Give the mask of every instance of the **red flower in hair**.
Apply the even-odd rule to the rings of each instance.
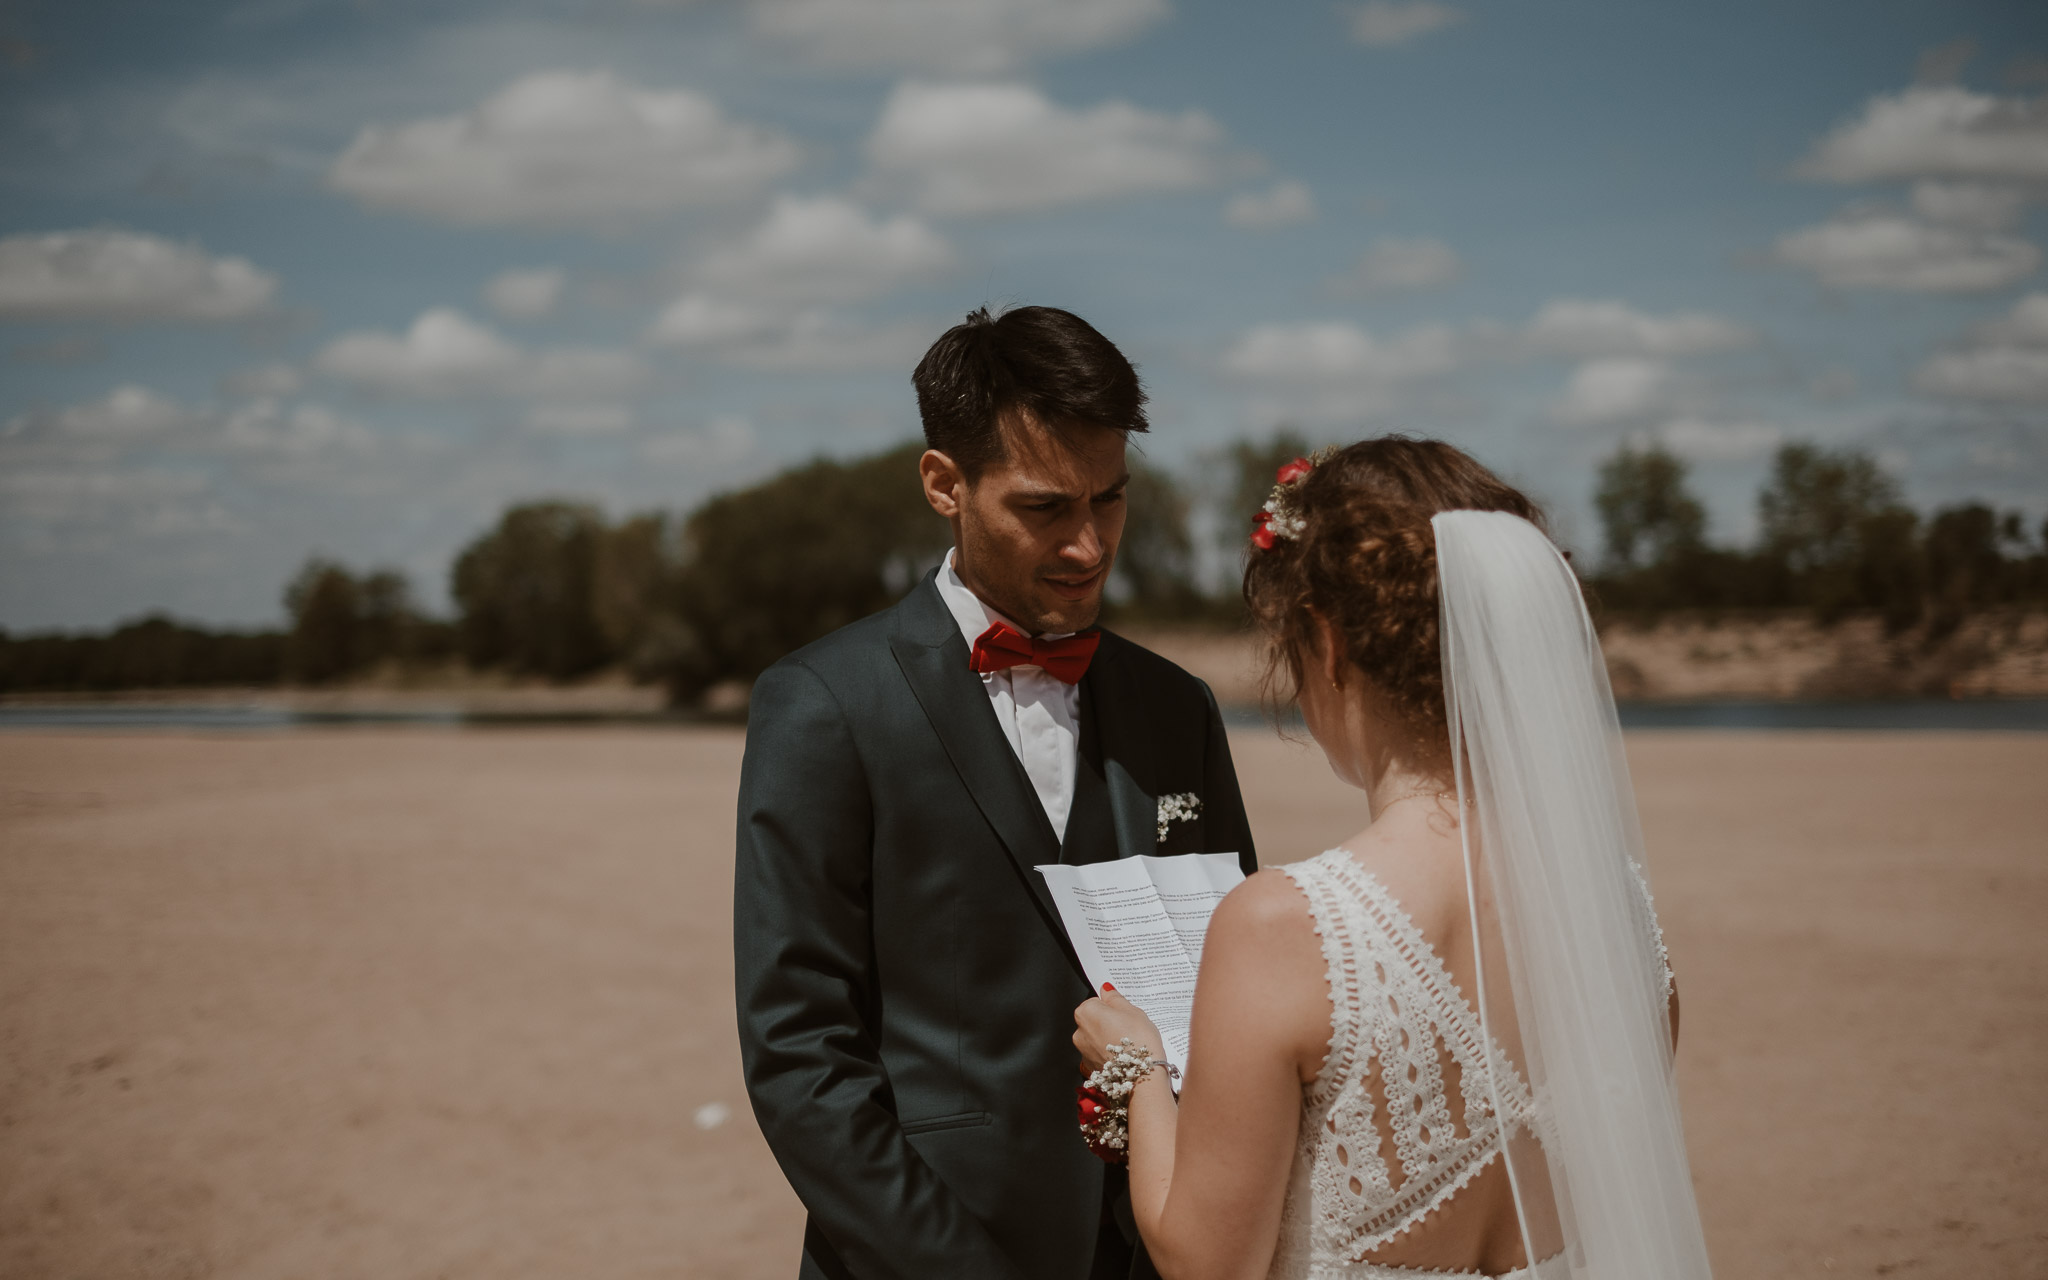
[[[1272,549],[1275,543],[1275,536],[1266,521],[1261,520],[1253,531],[1250,539],[1254,546],[1263,551]]]
[[[1289,484],[1310,474],[1313,469],[1313,464],[1308,458],[1298,457],[1278,468],[1277,481],[1281,485]]]

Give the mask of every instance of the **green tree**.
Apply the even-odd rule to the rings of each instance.
[[[1704,546],[1705,510],[1687,488],[1687,469],[1683,462],[1659,446],[1639,450],[1626,446],[1600,465],[1595,501],[1603,529],[1608,572],[1668,565]]]
[[[373,569],[359,576],[337,563],[316,557],[309,560],[286,587],[285,604],[290,623],[284,649],[288,675],[296,680],[315,684],[339,679],[389,660],[414,658],[431,647],[432,626],[419,616],[406,577],[394,569]]]
[[[589,505],[563,501],[541,501],[510,508],[495,527],[465,548],[453,566],[451,591],[459,610],[457,633],[463,657],[475,668],[497,667],[559,680],[583,675],[606,664],[615,656],[598,618],[595,589],[599,548],[607,532],[601,514]]]
[[[1998,600],[2006,563],[2002,553],[1999,521],[1992,509],[1978,502],[1938,511],[1929,523],[1924,545],[1928,578],[1936,618],[1951,626],[1968,613]]]
[[[1171,474],[1133,457],[1127,497],[1127,516],[1111,586],[1117,615],[1153,619],[1183,619],[1203,613],[1208,604],[1193,582],[1193,546],[1189,526],[1191,503],[1187,493]]]
[[[1914,529],[1918,519],[1903,504],[1896,483],[1867,455],[1852,450],[1832,451],[1801,444],[1784,446],[1776,456],[1771,477],[1758,497],[1763,553],[1783,569],[1798,600],[1829,621],[1857,607],[1881,610],[1894,628],[1908,624],[1919,614],[1923,577]]]
[[[677,598],[680,627],[666,651],[663,673],[676,701],[691,701],[712,685],[727,679],[750,680],[784,654],[898,600],[950,547],[950,530],[923,498],[916,465],[924,446],[914,443],[850,462],[820,459],[743,490],[713,497],[689,516],[683,531],[687,562],[679,577]]]
[[[362,584],[343,566],[317,557],[308,561],[286,587],[285,604],[291,626],[286,641],[287,670],[292,678],[306,683],[322,683],[341,678],[365,665],[361,619],[364,605]]]
[[[676,593],[683,560],[682,523],[659,511],[637,515],[604,530],[598,540],[592,578],[592,609],[609,650],[626,658],[629,664],[650,638],[676,610]]]

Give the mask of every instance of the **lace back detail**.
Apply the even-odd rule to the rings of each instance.
[[[1274,1275],[1307,1274],[1312,1266],[1349,1265],[1411,1228],[1475,1177],[1502,1150],[1502,1127],[1487,1089],[1462,1087],[1485,1078],[1489,1062],[1501,1074],[1509,1128],[1528,1123],[1532,1109],[1528,1088],[1506,1054],[1484,1042],[1477,1015],[1411,919],[1378,881],[1340,850],[1282,868],[1306,896],[1324,954],[1332,1009],[1332,1031],[1324,1066],[1304,1092],[1302,1125]],[[1460,1104],[1454,1117],[1444,1058],[1456,1066]],[[1376,1079],[1386,1106],[1384,1131],[1377,1117],[1372,1086]]]

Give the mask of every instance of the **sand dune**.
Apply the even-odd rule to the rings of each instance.
[[[800,1214],[751,1125],[739,1083],[729,995],[729,837],[740,740],[737,731],[339,731],[278,736],[0,736],[0,1276],[76,1278],[785,1277],[793,1274]],[[1632,738],[1656,885],[1685,999],[1681,1069],[1696,1176],[1719,1274],[1728,1277],[2048,1275],[2048,946],[2048,737],[1697,734]],[[1303,748],[1247,733],[1236,746],[1266,860],[1305,856],[1357,827],[1361,808]]]

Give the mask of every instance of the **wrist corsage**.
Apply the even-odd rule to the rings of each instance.
[[[1139,1083],[1154,1069],[1165,1069],[1170,1080],[1180,1078],[1180,1069],[1153,1056],[1150,1049],[1126,1037],[1116,1046],[1105,1046],[1109,1053],[1105,1062],[1077,1090],[1077,1117],[1080,1130],[1091,1152],[1109,1164],[1123,1164],[1128,1161],[1129,1121],[1129,1097]]]

